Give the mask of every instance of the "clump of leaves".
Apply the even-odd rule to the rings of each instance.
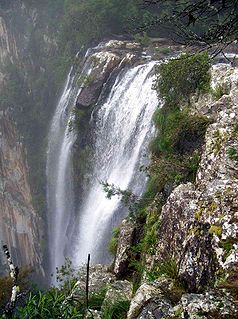
[[[56,288],[53,288],[45,292],[41,291],[37,291],[36,293],[30,293],[27,301],[25,307],[18,307],[17,314],[16,318],[21,319],[29,318],[34,319],[38,319],[40,318],[45,319],[49,318],[53,319],[64,318],[76,319],[83,318],[83,312],[78,303],[73,302],[69,303],[65,303],[66,296],[63,292]]]
[[[110,199],[114,196],[118,196],[126,206],[128,206],[131,213],[135,210],[135,208],[138,204],[140,199],[139,196],[135,195],[132,191],[128,190],[122,190],[121,188],[109,183],[105,181],[102,181],[100,182],[103,188],[103,190],[106,194],[106,198]]]
[[[103,310],[103,318],[106,319],[126,319],[128,310],[129,310],[130,302],[128,299],[119,299],[115,302],[109,303],[109,302],[105,304],[105,306]]]
[[[108,244],[108,249],[111,254],[114,255],[116,254],[116,252],[118,244],[118,240],[120,232],[120,227],[115,227],[112,232],[112,237]]]
[[[143,46],[148,47],[152,43],[150,38],[149,37],[146,32],[142,32],[142,33],[135,34],[134,38],[136,42],[140,43]]]
[[[210,88],[210,81],[211,77],[210,70],[210,60],[207,52],[203,53],[199,53],[191,55],[187,54],[182,54],[179,58],[175,59],[171,59],[170,61],[159,66],[157,66],[157,77],[154,83],[154,88],[158,93],[158,95],[164,99],[167,107],[173,107],[189,100],[191,95],[197,92],[201,93],[208,92]]]

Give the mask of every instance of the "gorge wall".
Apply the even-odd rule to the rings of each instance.
[[[0,178],[1,182],[0,201],[1,212],[0,219],[0,231],[1,245],[7,244],[11,251],[12,256],[18,266],[28,266],[44,273],[42,266],[41,268],[42,258],[42,252],[41,245],[43,244],[42,239],[43,234],[42,227],[43,224],[41,218],[36,213],[32,204],[32,197],[29,182],[29,171],[27,163],[27,157],[26,150],[21,141],[21,138],[17,132],[8,114],[1,112],[0,126],[1,130],[0,154],[1,168]],[[3,264],[6,264],[5,257],[1,251],[2,260]]]
[[[49,123],[48,116],[52,111],[51,104],[56,102],[56,91],[58,87],[51,76],[46,76],[50,72],[49,59],[56,53],[56,45],[53,33],[49,26],[49,17],[45,13],[42,6],[35,6],[25,1],[2,1],[0,5],[0,89],[1,99],[0,103],[1,115],[1,186],[1,243],[7,243],[11,252],[19,266],[27,265],[43,272],[41,265],[45,249],[41,250],[45,240],[43,228],[45,227],[42,217],[46,213],[45,208],[44,145]],[[0,263],[6,264],[5,256]]]

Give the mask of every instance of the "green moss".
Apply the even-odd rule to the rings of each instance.
[[[238,121],[235,121],[234,126],[233,124],[232,134],[233,136],[237,136],[238,134]]]
[[[167,55],[173,52],[173,50],[169,47],[162,47],[158,48],[155,48],[155,52],[158,57],[160,57],[162,55]]]
[[[232,147],[230,147],[227,151],[227,153],[230,159],[235,160],[233,161],[238,161],[238,153],[236,149]]]
[[[96,80],[96,76],[90,75],[82,75],[78,78],[77,83],[77,85],[80,87],[88,87],[92,85],[95,81]]]
[[[208,230],[210,234],[213,234],[219,237],[221,237],[222,233],[222,228],[221,226],[213,225],[212,225],[209,230]]]
[[[216,130],[214,133],[214,136],[213,151],[216,156],[220,151],[222,146],[223,138],[222,134],[221,134],[220,130]]]
[[[233,248],[234,239],[233,241],[232,237],[230,240],[229,238],[225,240],[221,240],[219,243],[219,247],[220,247],[225,251],[224,256],[225,259],[229,256],[230,252]]]

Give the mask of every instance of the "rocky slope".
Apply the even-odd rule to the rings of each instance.
[[[157,243],[155,247],[155,254],[147,258],[147,263],[150,270],[166,260],[177,264],[177,277],[187,293],[178,293],[176,302],[171,298],[175,285],[164,279],[159,279],[151,284],[145,283],[139,288],[134,297],[127,318],[238,318],[237,297],[235,293],[236,303],[231,294],[237,292],[238,274],[238,217],[237,213],[238,197],[237,191],[238,135],[237,123],[238,109],[238,69],[224,64],[212,66],[212,86],[216,89],[220,86],[225,94],[215,100],[210,95],[201,97],[192,103],[192,112],[206,116],[214,122],[208,127],[195,183],[182,184],[173,190],[161,212]]]

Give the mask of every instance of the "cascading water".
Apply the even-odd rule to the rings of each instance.
[[[152,71],[155,63],[151,62],[146,64],[133,67],[123,74],[119,74],[109,96],[103,105],[101,105],[95,115],[96,126],[95,133],[95,153],[93,159],[94,167],[88,195],[82,205],[79,213],[80,219],[74,239],[74,252],[73,259],[76,264],[80,264],[86,261],[87,253],[91,254],[93,262],[105,263],[108,259],[107,246],[107,242],[115,219],[120,220],[124,217],[115,216],[119,213],[120,200],[115,197],[110,200],[106,198],[99,181],[106,181],[124,189],[130,188],[134,193],[141,194],[144,188],[146,181],[145,174],[139,171],[139,167],[143,161],[143,154],[153,134],[152,116],[158,103],[156,93],[152,89],[153,78]]]
[[[74,78],[72,75],[72,69],[71,67],[63,92],[56,109],[52,122],[49,137],[47,156],[47,166],[46,170],[47,178],[47,195],[49,232],[48,234],[50,246],[50,263],[51,271],[54,272],[56,267],[62,265],[64,262],[64,248],[66,240],[66,231],[69,218],[69,213],[73,208],[72,206],[74,201],[73,196],[71,169],[71,161],[70,150],[75,138],[73,133],[68,132],[67,125],[69,114],[69,109],[76,97],[77,91],[74,85]]]
[[[47,197],[48,219],[48,235],[49,243],[50,269],[51,273],[55,272],[56,268],[64,264],[65,260],[65,251],[68,240],[67,235],[67,230],[71,216],[74,212],[74,202],[73,179],[72,175],[71,152],[72,147],[76,139],[76,136],[68,124],[73,121],[72,109],[76,103],[77,97],[81,90],[75,82],[75,73],[73,76],[73,68],[72,66],[67,77],[63,92],[57,106],[51,125],[48,141],[46,173],[47,181]],[[89,75],[91,71],[90,64],[85,63],[91,50],[88,50],[85,56],[83,70],[84,74]],[[55,278],[52,279],[54,283]]]
[[[145,163],[144,154],[153,134],[152,116],[158,103],[156,93],[152,89],[154,62],[150,62],[120,71],[108,96],[104,102],[98,105],[93,115],[94,127],[93,125],[94,141],[93,146],[94,154],[91,160],[92,168],[90,181],[86,197],[82,199],[82,203],[77,203],[77,207],[81,208],[75,213],[74,199],[79,196],[74,196],[71,151],[77,137],[69,128],[68,123],[71,117],[71,109],[76,103],[77,97],[80,91],[77,87],[73,70],[69,73],[64,90],[58,104],[53,118],[49,135],[47,158],[47,193],[49,233],[50,268],[51,272],[64,263],[65,254],[69,255],[78,266],[85,261],[88,253],[91,253],[93,262],[99,262],[104,263],[108,261],[107,242],[110,237],[112,227],[125,216],[125,212],[118,198],[107,199],[100,184],[101,180],[114,184],[122,189],[130,189],[137,194],[142,194],[146,181],[145,173],[140,172],[139,167]],[[90,74],[91,70],[87,52],[84,63],[83,74]]]

